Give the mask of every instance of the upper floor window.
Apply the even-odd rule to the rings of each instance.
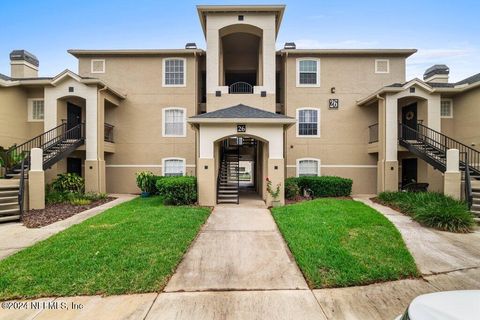
[[[163,175],[166,176],[181,176],[185,175],[185,159],[179,158],[165,158],[167,159],[163,159]]]
[[[297,162],[297,175],[298,177],[303,176],[319,176],[320,174],[320,161],[317,159],[309,158],[305,158],[303,159],[298,159]]]
[[[43,121],[44,119],[44,100],[42,99],[29,99],[28,102],[28,121],[34,122],[37,121]]]
[[[91,73],[105,73],[105,60],[103,59],[92,59],[91,62]]]
[[[170,137],[186,137],[186,112],[185,108],[167,108],[163,110],[163,136]]]
[[[168,58],[163,60],[164,64],[163,65],[164,72],[163,77],[163,85],[165,86],[180,87],[185,86],[186,72],[186,60],[182,58]]]
[[[319,118],[320,110],[313,108],[302,108],[297,110],[297,136],[302,137],[320,137]]]
[[[375,62],[375,73],[389,73],[389,60],[387,59],[376,59]]]
[[[442,99],[441,102],[441,118],[453,118],[453,112],[452,107],[453,103],[452,99]]]
[[[320,71],[320,60],[312,58],[303,58],[301,59],[297,59],[297,86],[306,87],[316,87],[320,86],[320,79],[319,75]]]

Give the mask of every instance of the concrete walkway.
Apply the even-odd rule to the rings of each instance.
[[[422,279],[405,280],[348,288],[310,290],[290,254],[269,212],[261,201],[248,197],[240,207],[233,205],[217,206],[162,293],[102,297],[96,296],[41,299],[36,301],[59,303],[82,305],[82,310],[55,310],[51,308],[16,310],[0,309],[0,319],[165,319],[356,319],[392,319],[404,311],[410,301],[420,294],[444,290],[480,288],[480,265],[474,256],[477,244],[472,246],[471,242],[476,241],[478,234],[457,235],[438,232],[412,224],[409,218],[395,212],[385,211],[385,207],[378,209],[396,224],[417,261],[421,270],[428,270]],[[434,255],[428,253],[430,249],[439,250],[448,249],[448,263],[441,263],[442,254]],[[443,242],[436,245],[423,243],[435,236],[434,241]],[[467,255],[464,260],[455,252],[456,248]],[[357,199],[373,206],[365,196]],[[438,274],[432,274],[433,270],[445,270]]]
[[[56,222],[47,226],[39,228],[27,228],[20,222],[13,222],[0,224],[0,260],[12,254],[32,245],[72,226],[81,222],[106,210],[107,209],[134,198],[134,195],[114,194],[110,196],[116,197],[118,198],[114,200],[97,207],[90,209],[61,221]]]

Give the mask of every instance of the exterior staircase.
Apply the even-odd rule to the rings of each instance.
[[[400,123],[398,136],[400,145],[404,147],[417,156],[431,165],[442,173],[446,171],[446,158],[447,150],[452,149],[458,149],[460,153],[460,161],[459,168],[462,175],[463,195],[469,209],[475,217],[478,224],[480,221],[480,152],[470,147],[439,132],[425,126],[419,123],[416,128],[412,128],[404,124]]]
[[[28,179],[28,172],[30,169],[30,150],[33,148],[39,148],[43,149],[43,170],[46,170],[57,162],[66,157],[84,143],[85,139],[83,122],[68,129],[66,122],[9,150],[9,157],[13,159],[21,159],[20,163],[10,169],[6,174],[6,178],[0,186],[0,222],[14,221],[20,219],[23,212],[24,197],[25,191],[25,183]]]
[[[238,152],[228,152],[223,154],[219,171],[217,183],[217,203],[232,203],[239,204],[239,156]]]

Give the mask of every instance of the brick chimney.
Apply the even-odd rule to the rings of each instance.
[[[424,81],[428,82],[439,83],[448,83],[449,77],[449,67],[443,64],[436,64],[438,65],[434,65],[426,70],[423,76]]]
[[[38,77],[38,73],[39,61],[36,56],[25,50],[14,50],[10,53],[11,75],[12,78],[33,78]]]

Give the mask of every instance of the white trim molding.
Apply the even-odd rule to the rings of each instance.
[[[45,116],[45,103],[44,98],[29,98],[28,100],[27,98],[28,112],[27,110],[28,116],[28,122],[44,122]],[[43,101],[43,118],[41,119],[34,119],[34,114],[33,109],[35,100],[36,101]]]
[[[373,169],[377,168],[377,165],[362,165],[344,164],[337,164],[339,165],[333,164],[329,164],[325,165],[320,165],[321,168],[358,168]],[[287,168],[297,168],[297,165],[286,165]]]
[[[163,108],[162,111],[162,137],[186,137],[186,115],[187,111],[186,108],[180,107],[169,107],[167,108]],[[183,134],[179,135],[169,134],[166,133],[166,127],[165,123],[166,119],[166,111],[170,111],[172,110],[181,110],[183,114],[182,118],[183,124],[182,131],[183,129]]]
[[[296,177],[299,177],[299,173],[300,163],[302,161],[316,161],[317,163],[317,176],[321,176],[321,160],[316,158],[298,158],[296,161]]]
[[[453,118],[453,99],[451,98],[442,98],[440,104],[440,117],[443,119],[449,119]],[[443,116],[442,113],[442,102],[445,102],[443,101],[448,101],[450,104],[450,115],[448,116]]]
[[[375,59],[375,73],[378,74],[386,74],[390,73],[390,66],[389,64],[390,60],[388,59]],[[378,68],[378,64],[381,62],[386,62],[387,71],[379,71]]]
[[[186,162],[185,158],[173,157],[170,157],[166,158],[162,158],[162,176],[165,176],[165,162],[171,160],[179,160],[183,162],[182,176],[185,176],[186,174]]]
[[[186,58],[178,57],[169,57],[167,58],[163,58],[162,63],[162,86],[165,87],[186,87],[187,79],[187,60]],[[166,62],[172,60],[182,60],[183,62],[183,84],[166,84]]]
[[[297,58],[296,61],[296,87],[320,87],[320,66],[321,68],[320,60],[319,58],[307,57],[303,57],[301,58]],[[301,84],[300,81],[300,62],[302,61],[315,61],[316,63],[316,83],[314,84]]]
[[[164,165],[152,164],[109,164],[111,165],[106,165],[106,167],[111,168],[162,168],[163,166]],[[197,166],[194,164],[186,164],[185,167],[188,168],[194,168]]]
[[[320,108],[306,107],[296,108],[296,137],[299,138],[318,138],[321,136],[320,131],[321,127],[320,126],[321,115],[319,114],[321,113]],[[304,111],[305,110],[310,110],[317,111],[317,134],[315,135],[301,135],[299,131],[300,127],[300,120],[299,115],[300,117],[300,111]]]
[[[106,65],[105,59],[92,59],[91,62],[91,73],[94,73],[101,74],[105,73]],[[95,70],[94,68],[94,64],[99,62],[102,63],[102,70]]]

